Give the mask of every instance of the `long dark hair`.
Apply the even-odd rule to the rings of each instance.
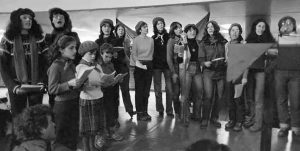
[[[157,22],[154,26],[153,24],[153,29],[154,35],[160,34],[159,33],[159,32],[156,26],[157,24]],[[161,34],[163,34],[167,33],[167,30],[165,28],[165,23],[164,26],[163,30]]]
[[[53,8],[48,11],[49,13],[49,18],[52,26],[55,30],[59,30],[61,29],[57,29],[53,23],[52,20],[53,22],[53,16],[57,14],[60,14],[64,16],[65,20],[64,26],[63,26],[62,30],[67,30],[65,31],[71,32],[72,30],[72,24],[69,14],[67,12],[60,8],[54,7],[56,8]]]
[[[30,15],[32,18],[32,25],[29,31],[28,31],[31,36],[32,34],[35,38],[40,39],[44,38],[43,37],[43,32],[41,27],[34,18],[35,16],[34,12],[30,9],[26,8],[20,8],[18,9],[13,11],[10,16],[10,21],[8,25],[7,26],[6,31],[4,34],[6,38],[13,41],[16,36],[21,34],[22,26],[22,22],[20,18],[21,15],[26,14]]]
[[[247,43],[264,43],[275,42],[275,40],[270,31],[270,28],[267,22],[263,19],[257,19],[257,20],[253,22],[250,33],[249,34],[246,39]],[[263,22],[265,25],[265,30],[262,35],[257,35],[256,32],[256,25],[261,22]]]
[[[237,23],[232,23],[234,24],[230,24],[232,25],[230,26],[228,31],[230,36],[231,29],[236,26],[237,28],[238,26],[239,32],[239,36],[236,40],[240,43],[243,39],[243,37],[241,35],[243,31],[241,25]]]
[[[210,44],[211,43],[210,38],[210,36],[207,31],[208,27],[207,27],[210,22],[213,25],[214,29],[214,34],[213,32],[214,38],[215,38],[217,43],[226,43],[227,41],[220,32],[220,28],[217,22],[212,20],[212,21],[207,22],[205,27],[204,34],[202,41],[207,44]]]
[[[58,50],[63,49],[64,49],[72,42],[76,42],[76,41],[73,36],[62,35],[58,40],[56,44],[55,45],[54,44],[52,49],[48,49],[50,50],[49,53],[49,63],[51,64],[53,61],[61,56],[61,52]]]
[[[172,22],[170,26],[169,33],[169,37],[171,38],[175,38],[176,35],[174,31],[175,30],[180,26],[181,28],[182,26],[183,25],[178,22]]]

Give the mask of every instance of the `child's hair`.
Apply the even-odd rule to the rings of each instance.
[[[200,140],[190,145],[186,150],[187,151],[199,151],[197,150],[206,151],[230,151],[230,148],[227,146],[223,144],[219,144],[219,143],[213,140],[205,139],[201,140]]]
[[[111,44],[105,43],[101,45],[100,50],[100,54],[107,53],[113,54],[113,46]]]
[[[25,109],[22,113],[17,116],[14,123],[15,123],[14,127],[17,137],[17,139],[22,140],[33,139],[40,138],[42,134],[41,131],[43,128],[47,128],[48,126],[48,120],[47,116],[52,116],[52,112],[50,107],[45,105],[40,104],[38,105],[32,106],[28,108]]]
[[[69,43],[76,42],[75,38],[71,36],[66,35],[62,35],[62,36],[58,38],[57,42],[54,42],[54,44],[50,46],[49,51],[50,51],[49,54],[50,61],[49,59],[50,64],[56,59],[61,56],[61,54],[59,50],[62,49],[66,48],[66,47],[71,44]]]

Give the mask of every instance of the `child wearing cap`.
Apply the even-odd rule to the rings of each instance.
[[[80,114],[79,119],[79,132],[82,137],[83,149],[86,150],[95,150],[95,148],[100,149],[104,146],[105,140],[103,136],[104,128],[104,106],[103,93],[101,89],[103,84],[100,80],[103,74],[101,66],[95,62],[97,51],[99,49],[98,44],[92,41],[84,41],[80,46],[78,52],[82,57],[81,61],[79,63],[76,67],[77,74],[81,74],[83,72],[87,70],[91,67],[95,68],[89,73],[88,78],[84,85],[83,85],[80,93],[79,110]],[[96,136],[97,132],[99,135]]]

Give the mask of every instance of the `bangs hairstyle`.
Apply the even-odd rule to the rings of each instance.
[[[35,19],[35,15],[33,11],[31,9],[27,8],[20,8],[18,9],[13,11],[10,15],[10,21],[6,28],[6,32],[4,34],[6,38],[12,41],[13,41],[16,36],[19,35],[20,35],[22,28],[22,22],[20,18],[21,15],[26,14],[30,15],[32,18],[32,25],[28,32],[29,32],[29,34],[34,36],[34,37],[38,39],[42,39],[43,37],[43,32],[41,27],[37,22]]]
[[[241,35],[243,31],[242,32],[242,28],[241,25],[237,23],[233,23],[233,25],[232,23],[228,30],[229,35],[230,37],[231,29],[236,26],[237,28],[238,26],[239,32],[239,37],[237,39],[238,42],[240,42],[244,39],[243,38]]]
[[[43,105],[39,104],[41,105],[30,106],[32,107],[27,108],[20,114],[16,118],[14,123],[15,123],[14,127],[17,137],[19,140],[36,139],[40,138],[42,134],[41,131],[43,129],[48,127],[48,120],[47,116],[52,116],[52,112],[49,106]]]
[[[108,43],[105,43],[101,45],[100,48],[100,54],[106,53],[113,54],[114,50],[113,52],[113,46],[112,45]]]
[[[163,33],[163,34],[168,32],[166,31],[165,26],[166,26],[164,21],[159,20],[155,23],[157,24],[153,24],[153,29],[154,35],[157,35],[159,32],[157,28],[158,21],[161,21],[164,25],[162,33]]]
[[[182,24],[181,24],[178,22],[172,22],[170,26],[169,35],[170,38],[174,38],[176,35],[174,31],[175,30],[180,27],[182,28]]]
[[[192,28],[196,31],[196,35],[198,35],[199,31],[195,24],[189,24],[185,26],[184,31],[186,33]]]
[[[146,22],[142,22],[139,27],[139,28],[136,29],[137,36],[138,35],[142,34],[141,33],[141,31],[140,31],[143,26],[147,25],[147,23]]]
[[[51,22],[52,27],[54,27],[55,29],[55,27],[52,21],[53,21],[53,16],[59,14],[63,15],[65,20],[65,22],[63,28],[64,29],[65,29],[70,32],[71,32],[72,28],[72,24],[69,14],[67,12],[60,8],[55,8],[57,7],[53,8],[48,11],[49,13],[49,18]]]

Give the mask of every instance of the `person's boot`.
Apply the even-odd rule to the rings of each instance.
[[[207,119],[203,119],[200,124],[200,128],[203,129],[207,128],[208,126],[208,120]]]
[[[225,125],[225,129],[230,129],[234,127],[236,123],[234,120],[232,120],[228,121]]]
[[[147,121],[148,120],[146,116],[145,117],[143,113],[137,113],[137,121]]]
[[[234,131],[238,132],[242,130],[242,123],[238,122],[237,122],[233,128],[233,132]]]
[[[137,114],[136,111],[129,111],[128,113],[130,116],[132,120],[133,116],[133,115]]]
[[[114,127],[110,127],[112,128],[109,128],[109,135],[108,139],[111,139],[115,141],[121,141],[125,138],[123,136],[119,135],[116,131]]]
[[[254,117],[255,121],[254,125],[249,128],[250,131],[255,132],[260,131],[262,127],[262,123],[263,113],[262,115],[263,111],[263,105],[261,104],[257,104],[259,103],[255,104],[255,115]]]
[[[214,118],[210,120],[210,123],[216,127],[219,128],[221,127],[221,123],[215,118]]]

